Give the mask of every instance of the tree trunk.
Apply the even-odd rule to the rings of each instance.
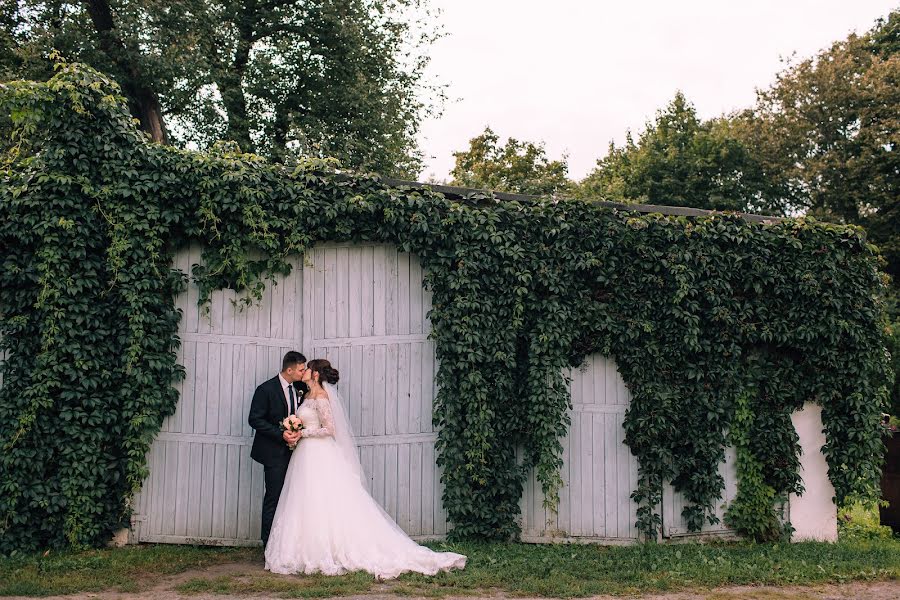
[[[164,120],[159,99],[155,91],[144,82],[139,66],[129,58],[131,54],[123,41],[117,34],[110,4],[107,0],[85,0],[85,5],[97,32],[101,48],[120,70],[122,79],[120,82],[127,97],[132,115],[140,121],[142,130],[150,134],[153,140],[164,144],[168,143]]]
[[[227,116],[228,123],[226,133],[226,138],[237,143],[243,152],[255,152],[250,135],[246,101],[241,84],[243,73],[243,68],[239,71],[222,73],[216,80]],[[238,62],[235,60],[235,69]]]
[[[216,80],[228,120],[226,138],[236,142],[244,152],[256,152],[250,136],[250,126],[248,118],[247,105],[242,86],[243,79],[249,60],[249,56],[253,43],[254,26],[258,9],[255,2],[243,2],[241,8],[242,15],[235,20],[239,36],[232,63],[221,68]]]
[[[285,162],[287,154],[286,144],[290,126],[289,110],[285,104],[276,107],[275,115],[272,134],[272,145],[269,154],[269,159],[274,162],[283,163]]]

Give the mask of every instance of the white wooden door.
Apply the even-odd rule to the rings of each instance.
[[[435,363],[433,343],[427,339],[430,294],[422,289],[422,270],[417,258],[383,245],[325,245],[292,260],[292,274],[267,289],[261,304],[241,311],[234,306],[235,294],[229,290],[214,292],[208,318],[196,308],[198,289],[193,285],[175,301],[183,314],[179,334],[183,343],[177,359],[185,366],[186,378],[178,387],[181,397],[174,415],[166,420],[148,455],[149,475],[134,502],[133,539],[137,541],[237,545],[259,544],[261,503],[264,491],[262,467],[248,457],[254,433],[245,421],[255,387],[278,372],[283,354],[292,349],[304,351],[308,358],[326,357],[343,373],[339,387],[346,401],[373,496],[406,531],[417,538],[440,537],[446,533],[446,515],[441,506],[441,486],[434,455],[435,434],[431,424]],[[200,258],[199,248],[193,247],[177,255],[176,265],[186,273]]]
[[[711,526],[706,522],[700,532],[692,532],[688,531],[686,520],[682,517],[682,510],[686,504],[683,494],[674,490],[671,485],[665,485],[663,489],[662,524],[662,536],[667,537],[675,537],[721,535],[734,535],[733,531],[724,524],[724,512],[736,495],[737,490],[736,455],[734,447],[728,446],[726,450],[724,460],[719,467],[719,471],[725,482],[722,498],[717,501],[715,507],[715,514],[720,522]]]
[[[732,446],[727,446],[725,452],[724,459],[719,465],[719,473],[723,477],[725,485],[721,496],[715,504],[715,515],[719,520],[718,524],[711,525],[706,522],[700,532],[688,532],[687,523],[681,515],[686,502],[683,494],[674,490],[670,485],[664,486],[662,512],[663,523],[662,528],[662,536],[671,538],[719,536],[731,537],[736,535],[734,530],[725,525],[724,516],[727,508],[737,495],[738,487],[738,478],[736,466],[736,449]],[[789,503],[785,502],[776,506],[776,513],[782,523],[788,523],[790,518]]]
[[[186,369],[186,378],[178,387],[180,398],[175,413],[165,421],[148,455],[149,475],[136,499],[133,532],[136,541],[236,545],[255,545],[259,540],[261,504],[264,491],[262,467],[249,458],[254,433],[246,421],[250,400],[257,385],[278,373],[284,352],[301,347],[303,326],[302,295],[302,268],[299,257],[291,260],[294,267],[291,275],[268,287],[260,304],[241,311],[233,303],[237,296],[230,290],[214,292],[207,317],[197,308],[198,288],[193,284],[175,300],[183,315],[178,332],[182,342],[177,361]],[[175,265],[189,274],[191,264],[200,263],[200,249],[195,246],[178,254]]]
[[[551,541],[563,539],[593,540],[613,543],[637,540],[636,507],[629,497],[637,482],[637,462],[624,442],[623,419],[630,400],[630,395],[613,362],[599,354],[587,357],[583,367],[570,371],[573,408],[569,433],[562,441],[563,448],[562,487],[557,515],[543,507],[544,496],[533,472],[529,474],[521,503],[523,541]]]
[[[305,318],[304,349],[310,357],[326,357],[341,374],[339,388],[346,403],[372,496],[408,534],[418,539],[440,537],[447,533],[446,513],[441,504],[442,487],[434,450],[436,434],[432,426],[432,408],[435,392],[435,364],[434,343],[427,339],[431,327],[426,314],[431,308],[431,293],[423,289],[423,274],[418,258],[385,245],[332,245],[316,247],[304,261]]]
[[[571,413],[572,424],[569,433],[563,441],[562,487],[558,515],[544,509],[541,488],[533,473],[529,474],[521,504],[523,539],[534,541],[569,539],[594,540],[613,543],[638,540],[636,506],[629,496],[637,484],[638,462],[624,443],[623,421],[631,397],[613,361],[599,355],[588,356],[583,366],[570,372],[573,409]],[[697,534],[689,532],[681,513],[685,503],[684,496],[667,484],[663,490],[663,502],[659,508],[663,520],[661,533],[663,537],[681,537],[695,535],[730,535],[734,533],[723,522],[725,509],[736,495],[737,485],[734,448],[728,447],[719,469],[725,481],[723,496],[716,504],[716,513],[721,523],[706,526]]]

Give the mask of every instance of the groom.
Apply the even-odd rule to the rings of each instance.
[[[289,432],[280,430],[280,422],[295,411],[308,388],[300,381],[306,366],[306,357],[297,351],[290,351],[283,357],[281,373],[256,387],[248,417],[248,423],[255,431],[250,457],[264,466],[265,495],[263,500],[261,534],[263,545],[267,543],[291,455],[288,445],[296,443],[300,438],[300,432]]]

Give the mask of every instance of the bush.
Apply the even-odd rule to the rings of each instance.
[[[889,539],[893,536],[891,528],[880,524],[878,507],[875,503],[867,504],[855,502],[842,506],[838,512],[838,519],[839,539],[844,540],[858,540]]]

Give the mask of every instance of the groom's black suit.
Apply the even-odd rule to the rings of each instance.
[[[289,413],[283,389],[278,375],[257,386],[252,400],[247,422],[256,431],[251,451],[251,458],[264,466],[265,492],[262,508],[261,536],[264,546],[267,542],[291,455],[291,451],[282,437],[283,433],[279,424]],[[297,406],[307,390],[304,383],[294,382]]]

